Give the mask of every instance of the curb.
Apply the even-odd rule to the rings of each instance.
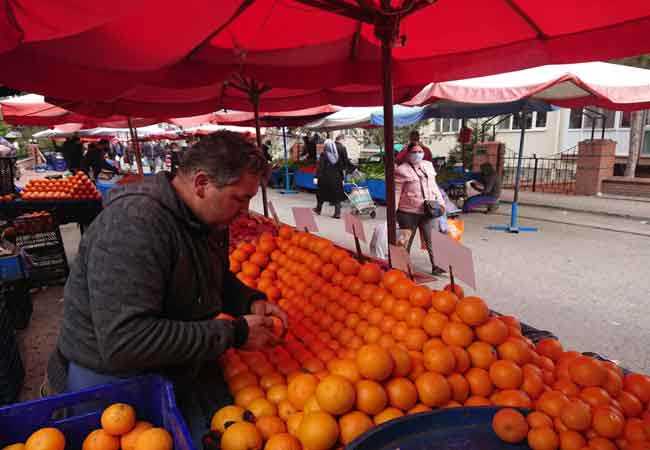
[[[643,221],[650,221],[650,217],[619,213],[602,211],[594,211],[575,208],[549,205],[545,204],[541,204],[519,201],[518,204],[522,206],[527,206],[551,209],[568,211],[580,213],[604,216],[623,218],[634,220]],[[507,204],[512,204],[513,202],[509,200],[505,200],[499,199],[500,203]]]

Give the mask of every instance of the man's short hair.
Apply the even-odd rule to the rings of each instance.
[[[335,141],[339,141],[343,140],[345,136],[342,134],[340,134],[336,136]]]
[[[192,175],[202,170],[217,187],[221,187],[237,183],[245,173],[249,173],[266,177],[269,171],[269,166],[265,157],[258,147],[253,144],[240,134],[229,131],[219,131],[201,139],[184,153],[183,157],[178,170],[181,175]]]

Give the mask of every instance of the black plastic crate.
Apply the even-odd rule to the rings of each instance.
[[[22,279],[0,284],[0,302],[4,301],[9,314],[11,325],[17,330],[22,330],[27,328],[33,312],[33,306],[31,296],[29,290],[29,285],[28,280]]]
[[[15,331],[11,325],[11,321],[9,312],[4,302],[0,302],[0,405],[17,402],[24,380],[25,372],[16,340]]]
[[[0,157],[0,195],[12,194],[16,192],[15,187],[15,164],[17,159],[14,157]]]

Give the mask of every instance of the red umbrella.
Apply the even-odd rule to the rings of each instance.
[[[393,88],[413,88],[430,82],[478,76],[546,64],[617,58],[650,52],[650,3],[646,0],[465,0],[220,0],[216,8],[214,0],[185,0],[179,7],[161,6],[155,0],[134,0],[127,6],[119,2],[101,25],[92,20],[84,32],[75,27],[63,37],[17,45],[1,56],[12,63],[3,65],[0,81],[8,86],[61,99],[98,102],[99,117],[122,112],[133,115],[147,107],[149,112],[174,110],[173,115],[203,114],[223,105],[213,101],[223,95],[219,86],[237,74],[255,88],[231,95],[244,101],[257,97],[261,110],[286,110],[331,103],[345,105],[353,104],[325,99],[319,94],[361,85],[375,94],[373,104],[379,103],[379,93],[384,92],[385,122],[392,123]],[[389,239],[395,239],[392,180],[392,153],[387,153],[387,172]],[[67,3],[54,2],[50,7],[60,20],[57,29],[65,29]],[[284,107],[266,108],[263,103],[275,95],[284,100]],[[46,70],[55,76],[44,77],[41,70],[34,70],[34,61],[47,61]],[[385,144],[392,149],[392,127],[386,127]],[[358,94],[355,88],[342,94],[349,99]],[[372,97],[364,94],[362,106]]]

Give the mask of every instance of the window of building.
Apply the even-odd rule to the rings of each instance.
[[[628,111],[622,111],[620,114],[621,117],[620,122],[620,127],[623,128],[628,128],[630,127],[631,119],[631,113]]]
[[[520,114],[514,114],[513,116],[512,125],[512,129],[514,130],[521,129],[520,118]],[[525,128],[528,129],[532,128],[533,122],[533,114],[529,113],[525,113],[527,114],[524,114],[525,118]]]
[[[603,128],[603,118],[600,114],[604,114],[604,120],[605,128],[614,128],[615,118],[615,111],[608,110],[601,108],[588,108],[585,112],[584,116],[584,121],[583,128],[587,129],[591,129],[595,122],[595,128]]]
[[[500,117],[497,125],[497,129],[502,130],[506,130],[511,129],[511,116],[504,116]]]
[[[433,119],[433,128],[435,133],[440,133],[441,131],[441,119]]]
[[[583,114],[583,110],[584,109],[581,108],[577,109],[571,109],[570,115],[570,119],[569,128],[574,129],[578,129],[582,128]]]
[[[547,123],[547,112],[545,111],[539,111],[535,113],[536,120],[535,118],[535,128],[545,128]]]

